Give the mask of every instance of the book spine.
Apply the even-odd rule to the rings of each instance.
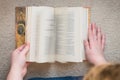
[[[26,23],[25,25],[26,12],[26,8],[24,7],[16,7],[15,10],[15,30],[16,44],[16,48],[19,47],[25,43],[25,29]]]

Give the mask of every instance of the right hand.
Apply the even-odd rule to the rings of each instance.
[[[100,28],[95,25],[97,24],[90,24],[89,28],[88,29],[88,39],[84,41],[85,51],[86,57],[89,62],[95,65],[99,65],[107,63],[107,61],[105,59],[104,54],[105,42],[105,38],[104,33],[103,35]]]

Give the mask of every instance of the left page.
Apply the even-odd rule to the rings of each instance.
[[[43,63],[48,62],[52,62],[56,61],[54,60],[55,54],[54,56],[55,52],[55,33],[54,18],[54,8],[50,7],[40,6],[42,7],[27,7],[26,12],[26,18],[27,16],[26,20],[27,24],[26,22],[26,42],[29,42],[30,44],[30,50],[27,56],[27,61],[34,62]]]

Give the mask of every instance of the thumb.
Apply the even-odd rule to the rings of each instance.
[[[26,55],[28,53],[30,46],[29,42],[28,44],[27,42],[26,44],[22,51],[21,50],[21,55]]]

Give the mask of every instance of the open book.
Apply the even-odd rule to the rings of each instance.
[[[88,8],[80,7],[58,7],[56,8],[43,6],[37,7],[31,6],[33,7],[26,7],[26,26],[25,41],[30,43],[30,50],[27,56],[27,61],[33,62],[44,63],[48,62],[51,63],[55,62],[55,61],[64,63],[67,62],[82,62],[84,59],[85,61],[83,40],[87,38],[87,34],[89,19],[89,10]]]

